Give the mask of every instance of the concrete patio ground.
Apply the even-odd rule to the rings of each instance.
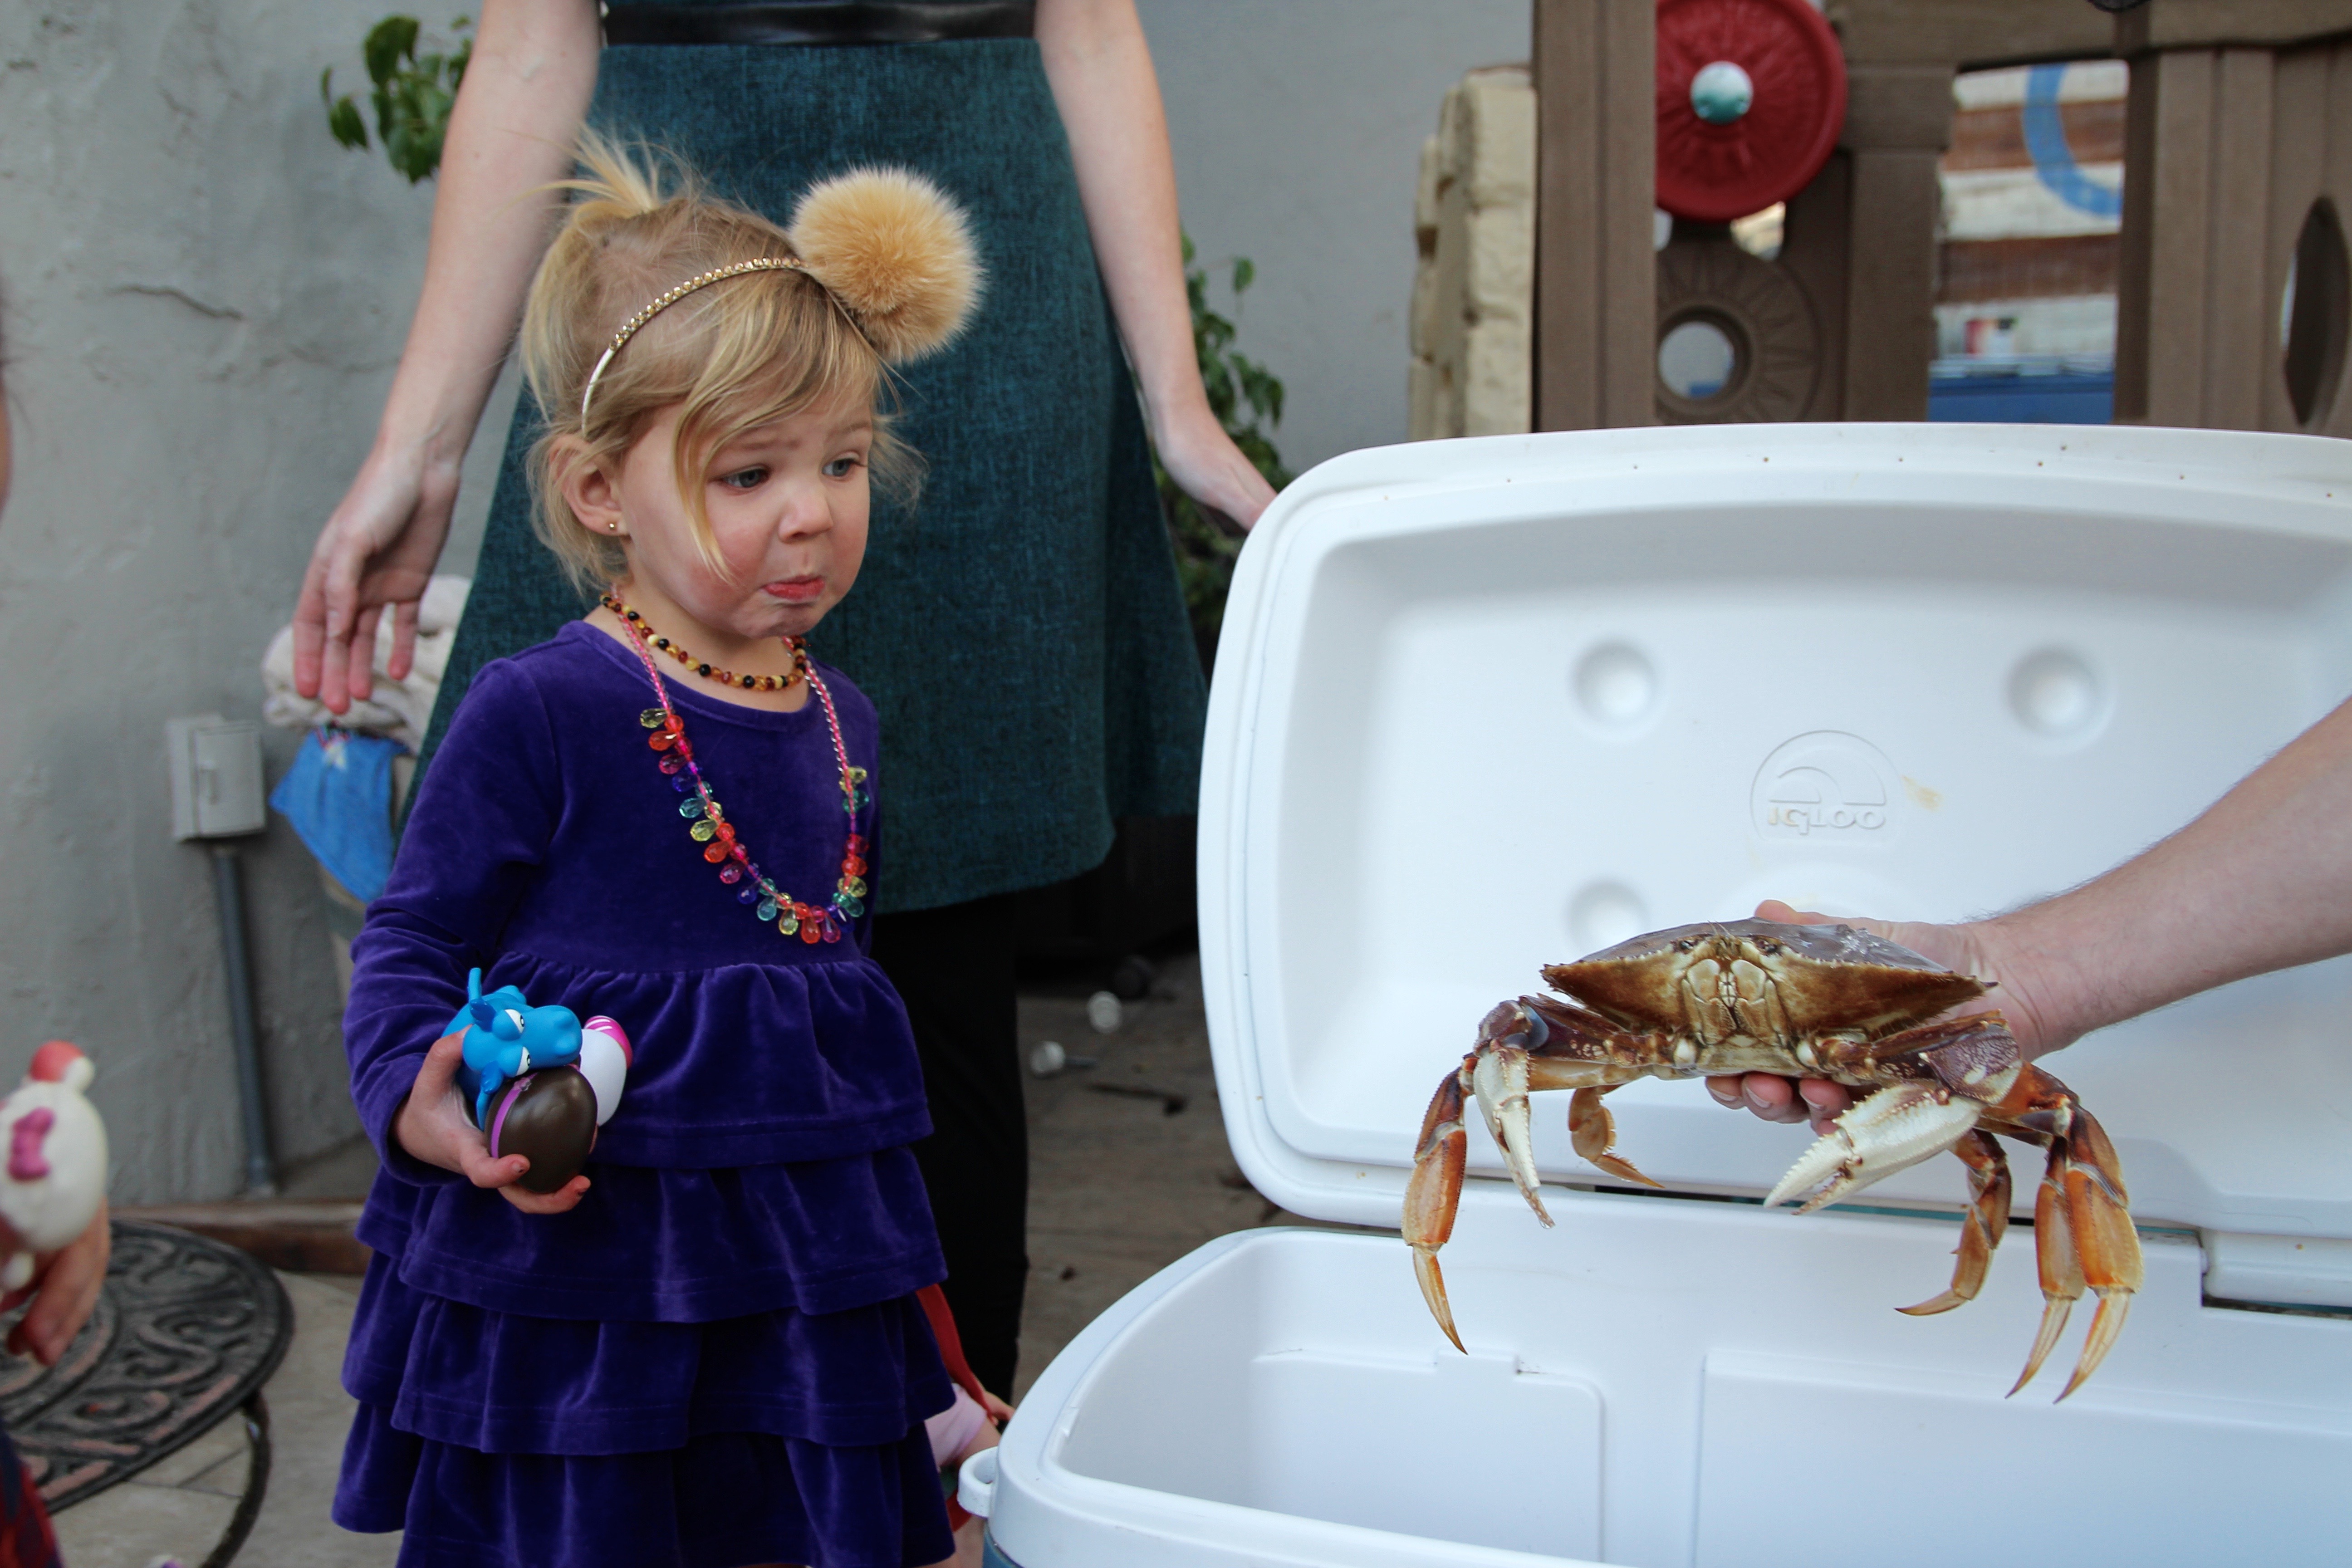
[[[1169,956],[1150,997],[1125,1005],[1118,1028],[1099,1034],[1087,1017],[1093,976],[1024,986],[1019,1016],[1024,1056],[1046,1039],[1095,1064],[1028,1083],[1028,1117],[1032,1142],[1031,1270],[1017,1387],[1021,1392],[1087,1321],[1161,1268],[1219,1235],[1256,1226],[1301,1223],[1248,1187],[1226,1145],[1208,1045],[1195,956]],[[236,1568],[383,1568],[397,1557],[398,1536],[354,1536],[327,1519],[351,1405],[338,1377],[359,1283],[348,1275],[281,1274],[295,1309],[296,1336],[286,1361],[266,1389],[275,1454],[260,1512]],[[212,1551],[246,1487],[247,1455],[234,1419],[145,1473],[58,1515],[59,1539],[68,1568],[148,1568],[165,1558],[195,1568]],[[293,1195],[325,1198],[360,1195],[373,1169],[363,1143],[290,1176]]]

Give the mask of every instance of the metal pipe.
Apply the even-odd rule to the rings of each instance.
[[[277,1191],[268,1136],[247,942],[240,858],[234,844],[215,841],[211,847],[223,942],[226,987],[227,992],[247,1147],[247,1184],[249,1195],[268,1196]]]

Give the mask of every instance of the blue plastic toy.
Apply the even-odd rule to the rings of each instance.
[[[456,1076],[460,1091],[468,1097],[475,1124],[487,1127],[491,1100],[507,1081],[537,1069],[578,1064],[583,1044],[583,1029],[577,1015],[561,1004],[532,1007],[515,985],[506,985],[485,994],[481,990],[482,973],[478,967],[468,972],[468,1002],[453,1017],[444,1034],[463,1034],[464,1060]]]

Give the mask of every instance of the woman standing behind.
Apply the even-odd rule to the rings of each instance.
[[[866,595],[813,638],[812,651],[851,673],[879,710],[891,807],[881,844],[890,868],[873,951],[908,1005],[937,1131],[918,1148],[950,1272],[947,1286],[973,1370],[997,1394],[1010,1395],[1025,1273],[1026,1142],[1015,1032],[1013,892],[1082,873],[1108,852],[1115,816],[1189,812],[1196,784],[1202,689],[1144,447],[1145,426],[1175,481],[1209,510],[1251,524],[1272,493],[1210,413],[1193,353],[1165,120],[1134,0],[951,0],[946,4],[614,5],[600,24],[596,0],[488,0],[448,132],[422,298],[373,449],[317,542],[297,615],[297,685],[339,711],[366,691],[378,618],[394,617],[394,674],[404,671],[423,591],[446,536],[461,465],[549,237],[581,125],[656,141],[692,161],[719,195],[772,214],[814,177],[876,162],[923,172],[969,209],[988,282],[981,312],[956,348],[909,372],[898,392],[903,434],[931,465],[922,501],[909,517],[877,516]],[[545,639],[583,607],[530,530],[522,458],[539,423],[526,399],[514,423],[476,575],[425,753],[481,664]]]

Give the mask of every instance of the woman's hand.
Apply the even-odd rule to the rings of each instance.
[[[1183,416],[1168,418],[1152,436],[1162,464],[1180,489],[1213,518],[1232,531],[1250,530],[1275,497],[1273,489],[1217,422],[1203,398]]]
[[[562,198],[551,186],[572,172],[572,153],[595,83],[602,33],[596,0],[484,0],[444,143],[423,288],[372,452],[314,547],[295,620],[296,689],[339,713],[371,692],[376,626],[388,607],[394,616],[394,644],[386,672],[398,680],[411,669],[418,605],[448,532],[461,461],[494,383]]]
[[[454,1077],[463,1059],[462,1035],[449,1035],[436,1042],[423,1061],[411,1091],[394,1120],[394,1132],[401,1147],[418,1161],[462,1174],[478,1187],[495,1189],[522,1212],[542,1215],[561,1214],[575,1207],[591,1184],[586,1175],[577,1175],[555,1193],[541,1194],[515,1185],[529,1170],[529,1159],[520,1155],[490,1157],[486,1137],[467,1118]]]
[[[314,547],[294,617],[296,689],[338,714],[371,694],[378,622],[387,609],[393,614],[394,641],[386,672],[394,680],[405,679],[412,667],[420,603],[449,531],[457,489],[457,468],[453,462],[428,462],[420,449],[379,444],[329,520]]]
[[[2028,1060],[2070,1043],[2046,1028],[2031,973],[1997,920],[1952,926],[1827,916],[1769,900],[1759,906],[1755,918],[1784,923],[1812,924],[1840,921],[1887,939],[1963,974],[1972,974],[1996,987],[1986,998],[1955,1011],[1961,1014],[2000,1010]],[[1780,1122],[1809,1121],[1821,1132],[1853,1101],[1852,1090],[1828,1080],[1753,1072],[1708,1079],[1708,1091],[1721,1105],[1746,1108],[1765,1121]]]
[[[11,1308],[31,1297],[32,1305],[7,1335],[6,1349],[13,1354],[32,1356],[47,1367],[57,1364],[95,1307],[106,1273],[110,1252],[110,1221],[108,1206],[101,1197],[97,1215],[79,1237],[56,1252],[39,1259],[35,1279],[0,1300],[0,1310]],[[13,1252],[20,1243],[5,1225],[0,1225],[0,1248]]]
[[[1273,497],[1272,489],[1221,428],[1206,401],[1192,331],[1173,171],[1162,101],[1134,0],[1039,0],[1034,32],[1049,84],[1069,138],[1074,172],[1105,287],[1143,399],[1161,462],[1181,490],[1210,513],[1245,529],[1252,526]]]

